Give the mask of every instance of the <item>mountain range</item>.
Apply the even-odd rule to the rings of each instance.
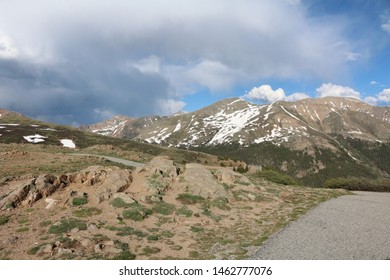
[[[45,144],[81,148],[100,144],[119,145],[143,150],[156,151],[164,146],[166,155],[173,152],[169,149],[173,148],[175,154],[190,150],[212,154],[226,160],[243,161],[257,169],[268,168],[280,170],[308,185],[321,186],[328,179],[348,176],[374,178],[390,176],[390,108],[373,106],[352,98],[327,97],[315,99],[307,99],[295,102],[276,102],[271,104],[257,105],[239,98],[226,99],[194,112],[186,113],[179,113],[169,116],[151,116],[140,118],[133,118],[125,116],[118,116],[100,123],[75,128],[40,122],[28,118],[20,114],[4,110],[0,110],[0,143],[22,143]]]
[[[352,98],[327,97],[315,99],[306,99],[295,102],[287,102],[281,101],[264,105],[257,105],[239,98],[229,98],[194,112],[188,113],[180,113],[170,116],[153,116],[141,118],[131,118],[124,116],[117,116],[107,121],[82,127],[82,130],[104,135],[181,148],[203,151],[223,157],[232,157],[256,166],[278,168],[311,185],[321,184],[331,176],[361,176],[370,177],[387,176],[390,172],[388,162],[385,158],[389,158],[390,126],[390,108],[373,106]]]

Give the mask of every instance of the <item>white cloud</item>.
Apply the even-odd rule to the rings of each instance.
[[[278,101],[283,100],[286,98],[284,90],[280,88],[274,91],[270,85],[262,85],[259,87],[255,87],[253,88],[246,94],[242,97],[254,100],[259,100],[269,102],[274,102]]]
[[[349,87],[347,87],[330,83],[323,83],[320,87],[316,89],[317,95],[320,97],[332,96],[339,97],[350,97],[358,99],[360,99],[360,93]]]
[[[362,56],[361,55],[360,53],[352,52],[347,52],[346,55],[346,60],[349,61],[354,61],[359,60],[357,59]]]
[[[383,91],[378,94],[378,100],[383,101],[381,102],[386,102],[386,103],[390,102],[390,89],[384,89]]]
[[[172,99],[168,99],[164,100],[160,99],[161,100],[157,100],[158,108],[160,114],[167,115],[175,114],[176,113],[183,110],[183,109],[186,104],[185,102],[181,101],[174,100]]]
[[[387,21],[387,22],[381,25],[383,31],[390,33],[390,20]]]
[[[213,91],[226,90],[228,89],[236,82],[237,76],[234,70],[231,69],[222,63],[218,61],[206,60],[202,60],[200,63],[191,68],[187,69],[186,75],[189,81],[192,81],[202,86],[205,86]]]
[[[376,81],[372,81],[371,80],[370,85],[378,85],[378,82]]]
[[[132,63],[132,66],[144,73],[148,73],[153,74],[160,73],[160,63],[161,61],[159,57],[154,55],[152,55],[148,57],[140,60],[136,62]]]
[[[285,101],[292,102],[293,102],[304,99],[309,98],[310,98],[310,96],[304,93],[294,93],[288,96],[286,96]]]
[[[115,112],[112,111],[108,109],[100,108],[95,108],[93,111],[96,115],[98,119],[102,119],[104,120],[109,119],[115,116],[116,115]]]
[[[17,57],[19,52],[18,51],[13,45],[13,43],[11,39],[8,35],[0,33],[0,58],[7,59],[15,58]]]
[[[374,106],[378,104],[378,99],[376,97],[370,96],[368,96],[364,98],[364,101],[369,104]]]
[[[262,85],[259,87],[255,87],[251,89],[248,93],[241,97],[253,100],[259,100],[267,102],[285,101],[292,102],[307,98],[309,97],[307,94],[303,93],[294,93],[290,95],[287,96],[282,88],[279,88],[275,90],[274,91],[270,85]]]

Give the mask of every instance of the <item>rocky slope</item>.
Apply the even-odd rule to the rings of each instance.
[[[182,169],[167,157],[156,157],[144,166],[133,170],[110,166],[90,166],[82,170],[70,173],[42,173],[38,175],[25,175],[0,182],[0,259],[225,259],[248,258],[268,236],[321,201],[344,193],[339,191],[278,185],[254,177],[250,179],[246,176],[232,171],[231,168],[209,167],[196,163],[189,163]]]

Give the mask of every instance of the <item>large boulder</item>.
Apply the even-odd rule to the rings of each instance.
[[[119,192],[123,192],[128,189],[131,184],[133,179],[132,172],[126,169],[120,169],[115,167],[91,166],[84,170],[73,176],[72,182],[78,184],[82,184],[89,187],[93,187],[95,192],[94,196],[98,203],[108,200],[112,197],[112,195]]]
[[[157,174],[162,177],[165,178],[170,178],[173,180],[177,178],[177,177],[180,173],[180,168],[176,166],[172,160],[165,156],[157,156],[152,159],[148,164],[142,167],[137,168],[136,172],[145,172],[149,175]]]
[[[209,169],[200,164],[191,163],[186,165],[186,170],[184,174],[186,182],[188,183],[188,188],[190,193],[201,196],[205,198],[209,198],[213,199],[219,197],[227,197],[227,194],[223,186],[217,180],[214,176]]]

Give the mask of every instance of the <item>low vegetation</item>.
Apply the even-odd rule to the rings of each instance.
[[[88,203],[88,199],[85,197],[77,197],[72,200],[72,205],[74,206],[78,206],[83,205]]]
[[[73,212],[74,216],[78,217],[79,218],[92,217],[90,216],[100,215],[102,212],[102,210],[98,208],[94,207],[90,207],[86,208],[83,208],[76,210]]]
[[[179,194],[176,199],[177,200],[183,204],[191,205],[192,204],[201,203],[206,200],[202,197],[197,195],[193,195],[188,193],[181,193],[183,194]]]
[[[262,169],[264,170],[258,172],[257,175],[258,176],[267,180],[278,184],[287,185],[297,185],[301,184],[290,176],[277,170],[266,168]]]
[[[335,179],[331,179],[326,181],[324,185],[325,188],[340,189],[344,189],[354,191],[361,191],[384,192],[390,192],[390,179],[376,179],[356,178],[339,178]]]
[[[174,213],[176,209],[175,205],[163,202],[158,202],[160,203],[156,203],[153,207],[152,210],[157,213],[163,215],[170,215]]]
[[[129,219],[135,221],[142,221],[153,213],[153,211],[149,208],[137,203],[132,203],[130,207],[122,212],[123,218],[124,219]]]
[[[69,232],[73,229],[77,228],[79,230],[86,230],[87,228],[87,226],[85,222],[80,220],[74,219],[64,219],[54,224],[49,227],[48,232],[52,234],[60,234]]]
[[[5,224],[8,223],[9,219],[9,216],[6,216],[0,215],[0,226]]]

